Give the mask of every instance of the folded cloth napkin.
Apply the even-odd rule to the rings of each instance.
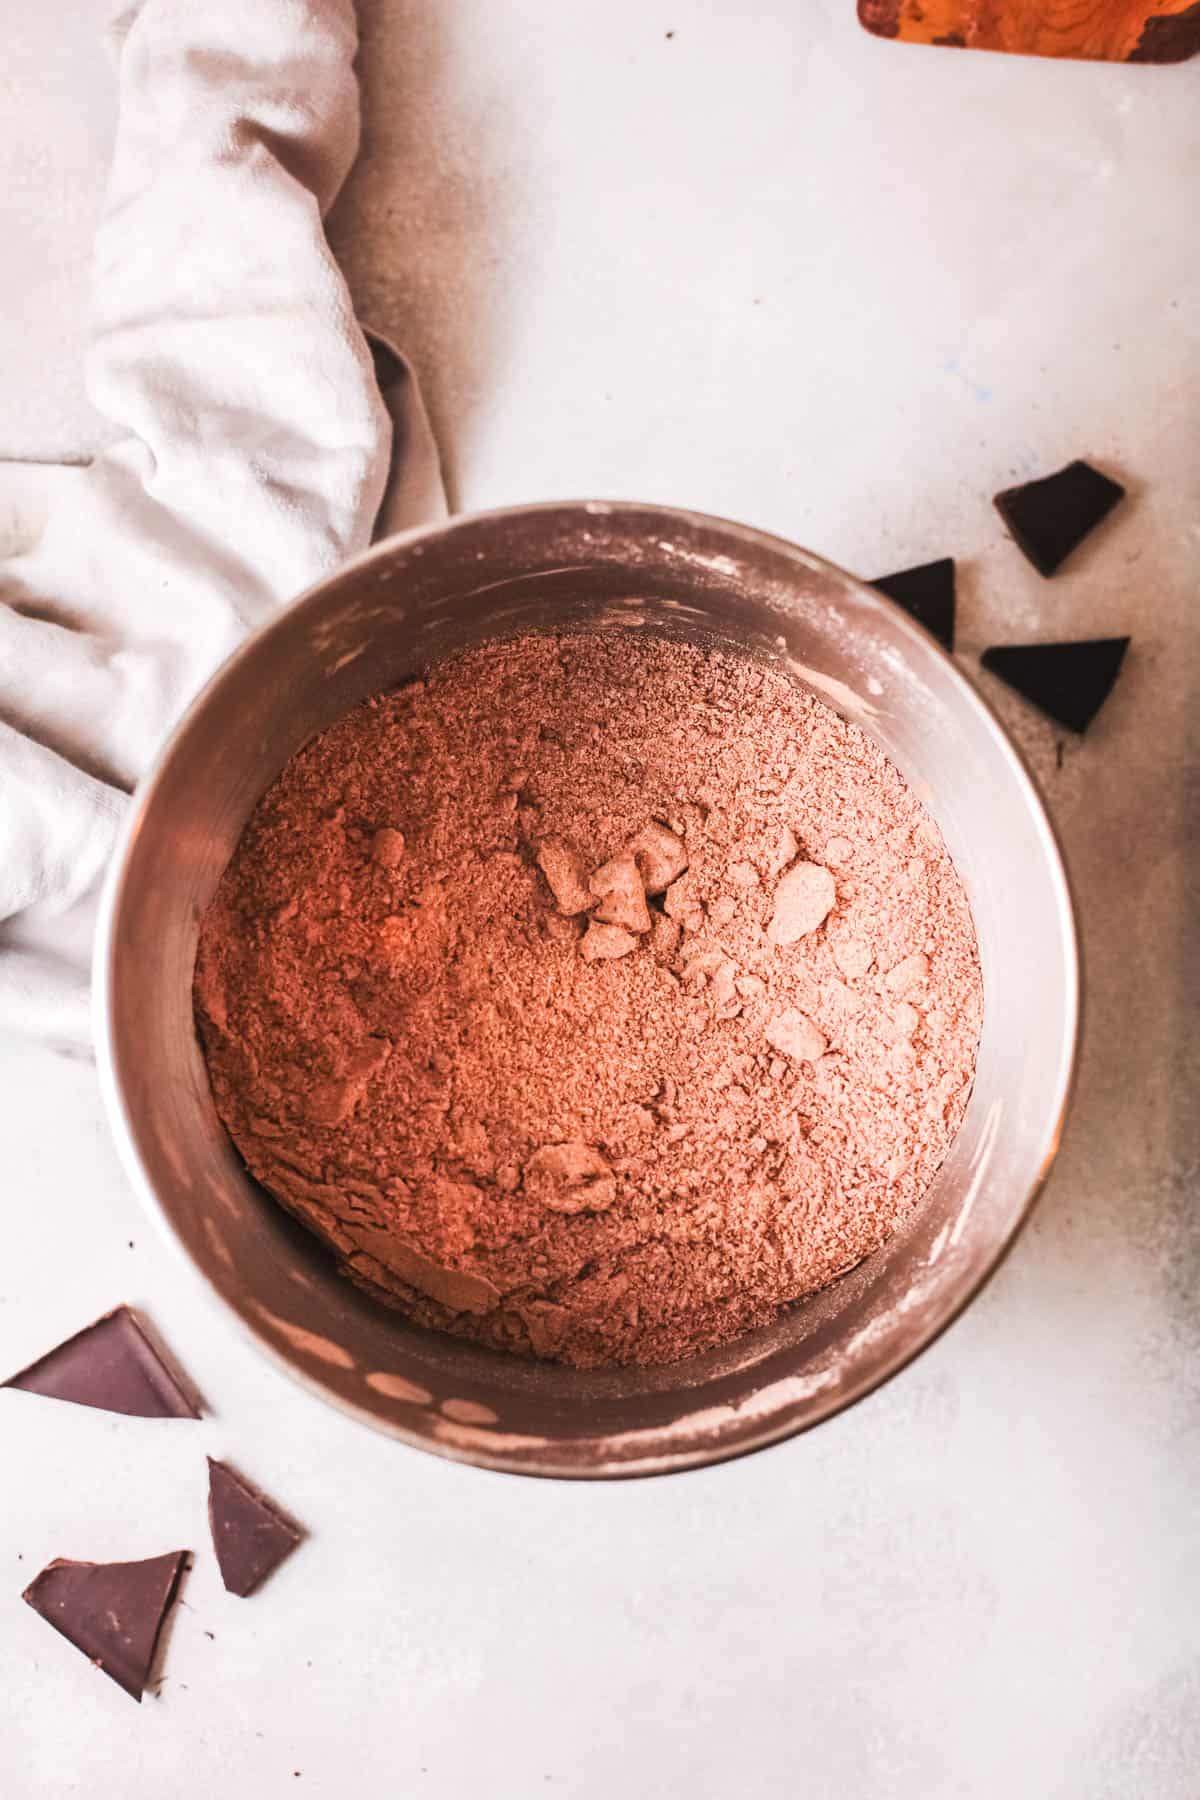
[[[0,1028],[87,1042],[86,966],[47,922],[87,897],[109,857],[128,793],[187,700],[250,629],[370,540],[384,496],[387,530],[445,515],[438,464],[417,387],[401,358],[384,353],[388,407],[321,223],[357,153],[358,117],[353,0],[145,0],[123,7],[112,27],[120,87],[112,172],[96,244],[88,393],[122,435],[88,467],[0,466],[0,920],[26,915],[0,939]]]

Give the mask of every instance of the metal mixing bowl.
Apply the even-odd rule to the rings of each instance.
[[[1058,850],[1037,793],[1003,729],[934,641],[887,599],[802,549],[737,524],[651,506],[550,504],[482,514],[382,543],[306,594],[241,648],[197,698],[138,794],[105,897],[97,954],[98,1047],[108,1108],[127,1165],[146,1202],[225,1308],[278,1364],[326,1399],[408,1443],[488,1467],[541,1475],[608,1476],[670,1471],[714,1462],[782,1439],[833,1415],[904,1366],[964,1308],[1009,1247],[1054,1159],[1070,1087],[1077,1035],[1078,967],[1071,901]],[[193,1024],[190,988],[199,921],[256,800],[296,749],[363,698],[400,682],[443,653],[498,633],[586,624],[706,639],[779,664],[876,738],[939,823],[971,898],[984,973],[985,1015],[975,1086],[963,1126],[921,1209],[899,1234],[833,1287],[732,1346],[666,1368],[583,1373],[495,1354],[409,1325],[339,1276],[329,1255],[250,1179],[216,1117]]]

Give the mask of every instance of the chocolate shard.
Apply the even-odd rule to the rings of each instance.
[[[140,1703],[153,1663],[157,1641],[187,1561],[187,1551],[176,1551],[143,1561],[103,1564],[56,1559],[40,1572],[21,1598],[91,1661]]]
[[[288,1518],[231,1467],[209,1457],[209,1518],[212,1540],[226,1590],[243,1598],[253,1593],[299,1544],[304,1533]]]
[[[1167,64],[1188,60],[1200,51],[1200,3],[1186,6],[1177,12],[1146,17],[1137,45],[1128,54],[1128,61]]]
[[[1053,475],[1002,491],[994,497],[994,503],[1018,546],[1042,576],[1051,577],[1066,559],[1124,496],[1124,487],[1078,459]]]
[[[201,1418],[202,1410],[197,1399],[162,1356],[133,1312],[123,1304],[4,1382],[3,1386],[115,1413],[146,1418]]]
[[[954,644],[956,592],[955,590],[955,559],[947,557],[874,579],[870,584],[884,593],[909,613],[935,637],[948,652],[953,652]]]
[[[1080,734],[1086,730],[1112,689],[1131,639],[1126,637],[1082,641],[994,647],[983,652],[982,664],[1057,722]]]

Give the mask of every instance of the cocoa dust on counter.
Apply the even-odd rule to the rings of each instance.
[[[417,1321],[498,1347],[580,1365],[666,1363],[731,1340],[837,1277],[880,1245],[919,1203],[958,1126],[970,1091],[983,1003],[969,903],[934,824],[878,747],[780,672],[730,654],[631,631],[523,638],[480,646],[357,708],[298,752],[257,806],[203,923],[194,988],[216,1106],[253,1175],[338,1254],[347,1275]]]

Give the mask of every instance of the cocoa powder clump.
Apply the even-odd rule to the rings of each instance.
[[[297,753],[257,806],[202,925],[195,981],[196,1010],[218,1111],[253,1175],[336,1252],[351,1279],[419,1321],[499,1348],[586,1365],[669,1362],[730,1340],[834,1279],[880,1245],[918,1205],[958,1126],[970,1091],[983,993],[968,901],[934,824],[877,746],[777,670],[731,655],[642,634],[586,632],[486,644],[435,666],[424,679],[358,707]]]

